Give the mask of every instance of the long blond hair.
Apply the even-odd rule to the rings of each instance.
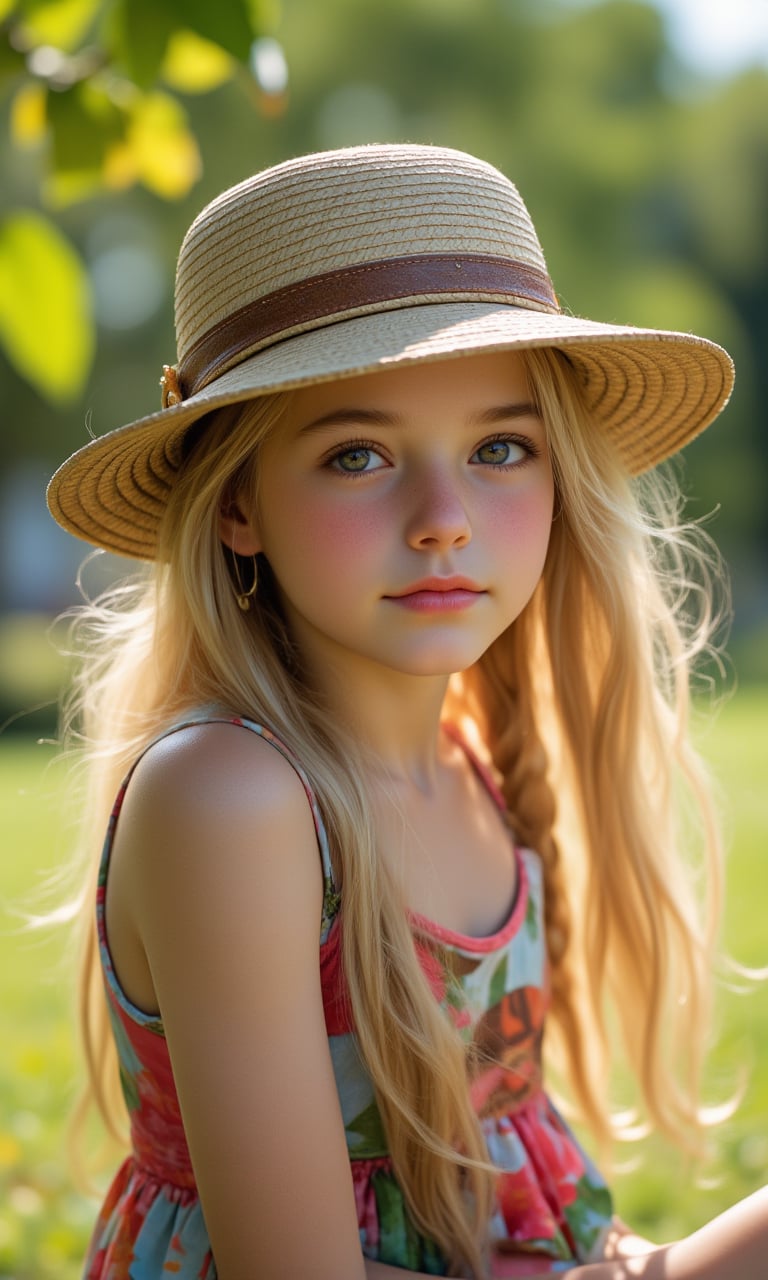
[[[557,507],[544,573],[527,608],[474,666],[451,683],[450,716],[474,723],[499,779],[517,837],[540,853],[545,874],[547,939],[554,1002],[546,1044],[558,1052],[573,1099],[601,1140],[616,1129],[606,1103],[612,1046],[608,1028],[614,1018],[651,1122],[680,1142],[699,1128],[700,1072],[708,1035],[709,989],[720,898],[719,849],[707,781],[688,739],[689,667],[708,643],[714,624],[706,554],[681,522],[674,484],[658,475],[632,483],[584,409],[572,369],[559,352],[525,353],[531,390],[547,427],[556,479]],[[307,681],[268,578],[257,609],[245,615],[235,604],[229,561],[217,531],[221,504],[238,489],[257,496],[259,446],[278,427],[288,399],[282,394],[220,411],[191,431],[187,458],[170,494],[159,559],[136,583],[119,588],[83,610],[77,624],[85,657],[64,714],[68,733],[80,735],[91,764],[87,839],[97,844],[122,774],[153,737],[197,708],[209,705],[268,724],[299,757],[320,800],[342,898],[343,960],[359,1047],[376,1091],[396,1175],[415,1223],[444,1253],[452,1270],[484,1275],[482,1239],[493,1200],[493,1174],[466,1085],[465,1050],[438,1006],[419,964],[401,895],[378,851],[363,782],[351,762],[359,757]],[[81,1017],[91,1088],[108,1122],[119,1113],[116,1059],[109,1032],[89,902],[81,986]]]

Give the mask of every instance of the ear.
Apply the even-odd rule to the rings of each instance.
[[[254,516],[246,514],[237,501],[228,501],[222,504],[219,516],[219,537],[224,544],[237,554],[243,556],[253,556],[262,550],[257,522]]]

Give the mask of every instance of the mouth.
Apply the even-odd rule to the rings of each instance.
[[[434,577],[425,579],[410,585],[402,591],[385,597],[396,604],[420,612],[435,612],[460,610],[470,607],[486,592],[483,588],[468,578],[456,576],[442,578]]]

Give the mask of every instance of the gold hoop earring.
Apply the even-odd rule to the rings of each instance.
[[[233,552],[233,561],[235,574],[239,590],[234,593],[239,607],[244,613],[250,609],[251,599],[255,597],[258,586],[258,572],[257,559],[255,553],[253,556],[253,579],[251,587],[247,590],[244,589],[240,573],[238,553]]]

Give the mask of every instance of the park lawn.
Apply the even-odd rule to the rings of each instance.
[[[0,1280],[74,1280],[78,1276],[96,1203],[74,1190],[65,1152],[66,1124],[76,1091],[77,1071],[71,996],[71,951],[66,928],[27,930],[17,912],[46,910],[52,900],[41,897],[46,877],[64,862],[72,834],[65,816],[65,769],[51,765],[54,750],[8,734],[0,743],[0,803],[5,837],[0,869],[0,1113]],[[768,982],[744,995],[725,993],[722,1000],[722,1034],[712,1061],[711,1082],[713,1098],[723,1099],[742,1069],[750,1073],[738,1113],[718,1129],[717,1160],[698,1171],[658,1140],[619,1150],[617,1162],[632,1160],[632,1170],[614,1177],[618,1209],[629,1223],[659,1240],[689,1231],[765,1181],[768,1170]],[[726,942],[735,957],[746,965],[768,964],[768,931],[765,924],[768,901],[768,766],[765,747],[768,728],[768,689],[747,689],[726,704],[701,741],[716,769],[730,817]]]
[[[9,734],[0,741],[0,806],[4,836],[0,875],[0,1199],[0,1276],[21,1280],[73,1280],[81,1274],[84,1247],[93,1213],[92,1203],[74,1189],[65,1152],[67,1119],[76,1095],[77,1067],[73,1029],[73,965],[71,932],[64,928],[29,929],[24,916],[50,912],[61,896],[45,891],[51,874],[66,861],[67,833],[63,823],[64,768],[50,766],[55,750]]]
[[[633,1227],[657,1240],[672,1239],[703,1224],[727,1206],[768,1182],[768,982],[740,982],[737,974],[729,974],[719,989],[718,1041],[710,1061],[708,1102],[714,1104],[734,1095],[741,1083],[745,1091],[734,1116],[714,1129],[714,1159],[696,1168],[658,1139],[618,1150],[617,1161],[641,1154],[641,1162],[614,1182],[618,1210]],[[698,734],[699,746],[713,767],[719,785],[727,848],[724,938],[726,950],[736,963],[754,968],[768,965],[768,688],[746,688],[726,703]]]

